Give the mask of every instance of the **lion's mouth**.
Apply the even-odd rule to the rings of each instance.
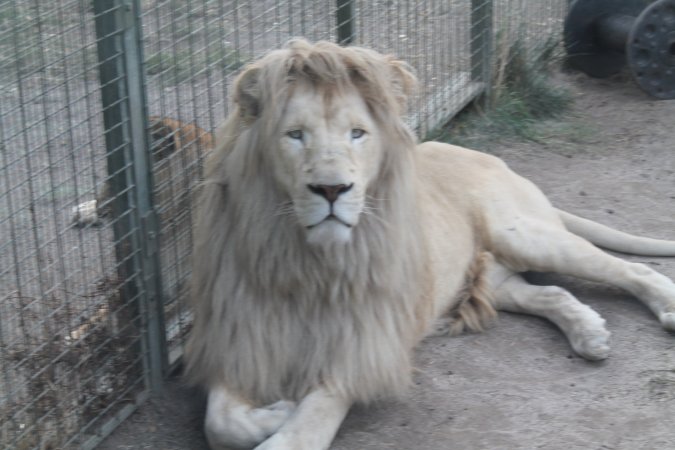
[[[343,220],[331,212],[329,215],[328,215],[323,219],[315,224],[307,226],[307,229],[311,229],[328,221],[334,221],[339,223],[349,228],[353,225]]]

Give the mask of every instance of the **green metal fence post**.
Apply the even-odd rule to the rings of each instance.
[[[163,310],[161,272],[158,244],[159,232],[159,222],[153,204],[152,152],[148,132],[148,117],[143,68],[141,9],[140,0],[125,0],[126,25],[124,37],[127,81],[129,89],[129,112],[132,135],[133,158],[136,181],[137,206],[140,218],[141,247],[143,276],[145,284],[145,309],[149,349],[151,387],[156,391],[161,389],[167,368],[167,360],[166,337]]]
[[[137,299],[136,307],[141,319],[141,339],[147,385],[155,392],[161,389],[166,366],[159,263],[157,248],[158,225],[152,205],[152,180],[143,77],[138,0],[98,0],[93,2],[95,14],[102,104],[107,154],[108,178],[119,278],[124,281],[123,292],[125,300]]]
[[[357,0],[337,0],[336,20],[337,22],[337,35],[338,43],[342,45],[347,45],[352,43],[355,37],[354,24],[354,2]]]
[[[483,101],[488,101],[491,91],[492,65],[493,48],[492,40],[493,30],[493,0],[471,0],[471,40],[470,44],[471,56],[471,75],[472,81],[483,83]]]

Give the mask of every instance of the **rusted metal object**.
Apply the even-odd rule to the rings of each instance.
[[[675,99],[675,0],[660,0],[656,1],[640,0],[576,0],[571,6],[565,22],[565,44],[570,64],[574,67],[593,77],[606,77],[618,72],[627,64],[637,84],[650,95],[662,99]]]

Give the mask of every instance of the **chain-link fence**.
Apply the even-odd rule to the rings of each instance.
[[[240,67],[295,36],[363,45],[400,56],[417,69],[421,88],[411,107],[410,123],[421,138],[489,88],[495,36],[519,34],[534,43],[559,34],[568,0],[452,0],[448,1],[356,0],[141,0],[1,0],[0,5],[0,385],[0,447],[10,449],[92,448],[157,387],[169,368],[177,363],[191,320],[186,300],[190,268],[191,234],[190,193],[199,180],[203,156],[212,146],[212,131],[226,115],[229,83]]]

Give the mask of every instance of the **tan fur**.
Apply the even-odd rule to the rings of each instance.
[[[200,161],[213,146],[213,138],[212,134],[193,124],[185,123],[175,119],[156,116],[149,116],[153,171],[154,201],[161,211],[165,210],[170,202],[172,207],[170,212],[163,214],[164,223],[170,221],[178,214],[190,210],[189,198],[191,190],[198,181],[201,172]],[[106,181],[96,198],[78,205],[72,209],[74,223],[81,226],[99,222],[101,218],[110,214],[112,197],[109,183]]]
[[[153,170],[154,202],[159,214],[162,226],[174,225],[181,216],[185,216],[185,224],[180,225],[181,230],[190,226],[191,200],[193,196],[193,191],[199,182],[202,169],[202,160],[213,147],[213,135],[192,123],[187,123],[171,118],[153,116],[149,117],[153,159]]]
[[[185,152],[189,163],[195,162],[199,157],[198,153],[213,148],[213,138],[212,134],[192,123],[187,123],[171,118],[155,116],[150,116],[149,119],[153,151],[155,162],[165,159],[170,155],[176,152]]]
[[[449,314],[450,323],[449,334],[453,335],[457,335],[467,330],[478,332],[483,331],[488,324],[496,318],[497,314],[494,306],[494,302],[486,278],[486,265],[490,257],[488,253],[482,253],[473,262],[466,275],[466,284],[463,292],[457,293],[456,302]]]

